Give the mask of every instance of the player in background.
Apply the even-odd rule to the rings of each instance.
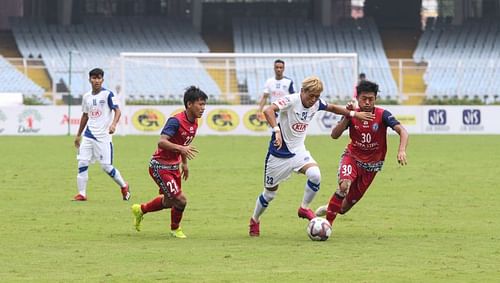
[[[180,227],[180,223],[187,203],[187,199],[182,190],[181,183],[181,178],[187,180],[189,176],[188,159],[194,158],[198,151],[194,146],[190,145],[196,134],[198,126],[197,119],[202,117],[208,96],[201,90],[195,86],[191,86],[184,92],[184,101],[185,111],[179,113],[168,119],[161,133],[157,149],[153,155],[149,165],[149,173],[158,186],[160,195],[146,203],[133,205],[132,210],[136,230],[140,231],[144,214],[162,210],[166,208],[171,208],[171,236],[179,238],[187,238]]]
[[[102,87],[104,74],[102,69],[96,68],[89,71],[89,81],[92,87],[91,91],[83,95],[82,102],[82,114],[79,128],[74,142],[75,146],[78,150],[77,161],[78,159],[78,168],[77,183],[78,193],[73,199],[77,201],[87,201],[86,189],[88,180],[88,164],[98,161],[103,169],[120,187],[123,200],[129,200],[131,196],[128,185],[122,177],[118,169],[113,166],[113,151],[112,134],[116,132],[116,127],[121,115],[117,99],[111,91]]]
[[[346,110],[346,108],[327,103],[319,97],[323,89],[323,84],[318,77],[310,76],[303,81],[300,93],[284,96],[276,101],[263,112],[269,124],[274,129],[265,161],[264,182],[264,190],[257,198],[253,215],[250,219],[249,236],[260,236],[260,217],[270,203],[275,197],[280,183],[290,177],[293,171],[307,175],[307,181],[305,185],[303,199],[298,210],[298,217],[310,219],[315,217],[314,213],[309,206],[320,187],[321,176],[319,166],[305,147],[306,129],[318,111],[327,111],[342,115],[349,115],[358,119],[367,120],[372,119],[373,114]],[[280,113],[277,123],[276,113]]]
[[[283,60],[278,59],[274,61],[274,68],[275,76],[269,78],[266,82],[264,87],[263,94],[259,102],[259,108],[257,112],[261,120],[264,120],[263,110],[266,103],[269,98],[270,103],[274,103],[278,99],[286,95],[295,93],[293,82],[291,79],[284,76],[285,64]]]
[[[379,107],[375,106],[378,90],[378,85],[369,81],[361,81],[357,87],[358,96],[357,99],[359,106],[355,111],[358,112],[373,113],[376,117],[371,121],[360,121],[345,117],[332,129],[331,138],[338,139],[346,129],[349,129],[349,135],[351,140],[341,157],[338,170],[338,188],[331,198],[329,204],[318,208],[316,212],[317,217],[326,215],[327,220],[332,224],[338,214],[345,214],[360,200],[369,187],[376,175],[382,168],[386,154],[387,148],[386,139],[388,126],[400,135],[397,162],[403,166],[407,164],[406,149],[408,141],[408,134],[406,130],[395,118],[390,112]]]

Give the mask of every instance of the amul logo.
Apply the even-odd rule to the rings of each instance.
[[[465,125],[479,125],[481,122],[481,113],[479,109],[464,109],[463,112],[462,118],[464,126]]]
[[[431,125],[445,125],[447,121],[447,117],[446,112],[444,109],[430,109],[428,113],[428,123]]]
[[[28,109],[24,111],[18,116],[19,127],[18,125],[18,133],[35,133],[39,132],[40,128],[36,126],[42,119],[41,115],[37,110],[33,109]]]

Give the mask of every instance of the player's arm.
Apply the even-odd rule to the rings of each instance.
[[[395,131],[399,134],[400,138],[400,140],[397,157],[398,163],[404,166],[405,165],[407,164],[406,149],[408,142],[409,137],[408,133],[404,127],[400,124],[393,126],[394,131]]]
[[[113,120],[109,127],[109,134],[113,134],[116,130],[116,127],[119,120],[121,116],[121,110],[119,109],[118,100],[111,91],[108,95],[107,102],[108,106],[110,109],[115,111]]]
[[[117,123],[118,123],[121,116],[121,110],[117,107],[113,109],[115,113],[114,116],[113,120],[109,128],[109,134],[113,134],[116,130]]]
[[[185,180],[187,180],[189,176],[189,171],[188,164],[186,156],[182,156],[181,154],[182,161],[181,168],[181,177]]]
[[[269,93],[264,92],[260,99],[259,104],[259,106],[258,113],[262,113],[265,105],[269,97]]]
[[[382,118],[383,123],[389,127],[390,127],[396,132],[397,132],[400,137],[400,141],[398,151],[397,159],[399,164],[403,165],[403,166],[407,164],[406,149],[408,141],[408,134],[406,130],[400,123],[388,110],[384,110]]]
[[[177,144],[174,143],[170,141],[170,136],[162,134],[158,143],[158,147],[168,151],[177,152],[175,153],[180,153],[182,158],[191,159],[195,157],[196,153],[198,153],[198,151],[194,146],[190,145],[185,146]]]
[[[349,110],[344,107],[329,103],[328,103],[325,110],[336,114],[353,117],[354,118],[365,121],[371,121],[374,119],[375,115],[371,113],[367,112],[359,112],[351,110]]]
[[[348,127],[349,125],[349,120],[347,117],[343,117],[336,126],[332,129],[331,136],[333,139],[338,139]]]
[[[271,127],[273,130],[275,134],[275,141],[274,145],[279,149],[281,148],[282,144],[282,140],[281,131],[277,123],[276,118],[276,112],[280,111],[279,107],[275,104],[271,104],[264,112],[264,114],[268,123]]]
[[[88,117],[88,113],[83,112],[81,117],[80,122],[79,128],[76,136],[74,142],[75,147],[78,148],[80,147],[81,137],[82,134],[87,124],[89,118]]]

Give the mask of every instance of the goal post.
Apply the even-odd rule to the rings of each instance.
[[[328,101],[346,100],[352,96],[358,75],[358,55],[354,53],[204,53],[153,53],[123,52],[112,64],[114,72],[112,84],[119,88],[120,95],[127,103],[154,104],[182,104],[182,96],[185,88],[191,85],[195,85],[199,87],[209,95],[210,104],[251,104],[256,103],[262,94],[264,85],[268,78],[274,76],[273,64],[276,59],[282,59],[285,63],[284,75],[294,81],[295,90],[299,91],[302,80],[308,76],[315,75],[321,78],[325,86],[322,98]]]

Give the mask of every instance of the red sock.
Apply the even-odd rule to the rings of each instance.
[[[175,207],[172,207],[171,212],[171,230],[175,230],[178,229],[183,215],[183,211],[185,210],[181,210]]]
[[[163,204],[163,195],[157,197],[145,204],[141,204],[141,209],[144,215],[145,214],[151,212],[158,211],[164,209]]]
[[[331,198],[329,202],[327,212],[326,219],[332,224],[335,219],[337,215],[341,210],[341,208],[344,197],[341,197],[335,193]]]

